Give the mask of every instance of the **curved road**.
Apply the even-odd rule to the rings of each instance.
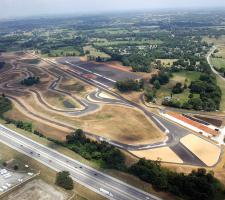
[[[225,77],[221,76],[221,74],[216,70],[215,69],[213,65],[210,60],[211,55],[214,53],[217,48],[214,46],[212,48],[206,57],[207,61],[210,66],[213,73],[217,75],[225,81]]]

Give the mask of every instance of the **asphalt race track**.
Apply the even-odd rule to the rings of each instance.
[[[51,60],[41,58],[35,55],[30,54],[44,61],[53,66],[55,70],[61,71],[62,74],[77,78],[97,88],[97,90],[88,95],[93,101],[94,102],[89,101],[87,96],[85,99],[81,100],[84,106],[84,109],[71,112],[71,110],[67,111],[61,111],[68,114],[77,115],[77,116],[81,115],[98,108],[98,103],[95,103],[94,101],[104,103],[115,104],[119,104],[131,107],[138,109],[144,113],[148,117],[167,135],[167,140],[160,143],[140,145],[134,145],[124,144],[117,141],[113,141],[106,138],[95,135],[91,133],[85,132],[86,135],[94,138],[99,141],[105,141],[113,145],[126,150],[142,150],[168,146],[183,160],[184,164],[187,164],[199,166],[206,166],[196,156],[180,143],[180,139],[190,133],[188,130],[171,122],[157,114],[151,112],[147,110],[143,106],[128,100],[124,98],[110,89],[110,87],[104,84],[86,76],[82,76],[83,72],[79,71],[79,68],[74,67],[67,63],[68,68],[65,69],[60,67],[58,63],[50,61]],[[24,106],[22,102],[15,98],[16,97],[9,96],[9,98],[19,104],[30,114],[40,119],[45,120],[55,125],[67,128],[72,131],[76,128],[69,125],[56,120],[47,119],[42,116],[32,112]],[[55,74],[55,80],[48,88],[61,93],[65,93],[65,91],[62,91],[57,88],[57,85],[61,77]],[[114,99],[102,98],[98,94],[103,91],[117,98],[117,100]],[[90,71],[87,73],[94,75],[95,72]],[[106,81],[110,78],[106,77]],[[65,94],[70,95],[69,92]],[[68,62],[65,59],[64,62]],[[49,73],[53,72],[45,71]]]
[[[180,139],[190,133],[188,130],[175,124],[160,116],[147,110],[142,106],[131,101],[129,101],[118,94],[111,91],[111,87],[109,85],[105,85],[106,81],[104,84],[89,77],[83,76],[82,75],[87,73],[85,70],[79,68],[81,67],[76,67],[76,64],[72,64],[69,62],[73,62],[73,58],[67,60],[67,58],[63,58],[59,63],[50,61],[50,60],[39,57],[35,55],[30,54],[44,61],[60,70],[64,73],[68,74],[85,82],[115,97],[125,104],[125,105],[134,107],[142,111],[147,116],[167,135],[168,139],[164,142],[153,144],[139,145],[137,146],[124,144],[94,135],[90,133],[86,133],[87,135],[94,136],[97,140],[102,141],[106,141],[111,144],[120,148],[127,150],[140,150],[156,148],[166,146],[168,146],[183,160],[184,164],[187,164],[199,166],[205,166],[205,164],[199,160],[196,156],[180,143]],[[63,63],[70,67],[70,69],[64,70],[57,65]],[[96,74],[89,69],[88,70],[88,74]],[[76,59],[76,63],[79,63],[79,59]],[[109,80],[107,76],[105,80]]]

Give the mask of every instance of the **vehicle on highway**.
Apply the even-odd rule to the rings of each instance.
[[[113,194],[110,192],[102,188],[98,189],[101,190],[99,191],[111,197],[113,197]]]

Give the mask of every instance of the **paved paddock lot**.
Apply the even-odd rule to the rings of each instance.
[[[96,81],[109,87],[114,87],[116,81],[128,79],[138,79],[142,78],[142,77],[134,73],[125,71],[111,67],[108,65],[103,63],[85,62],[80,61],[75,58],[74,59],[70,58],[60,58],[62,59],[58,59],[58,62],[69,66],[75,71],[81,75],[86,78],[87,76],[91,77],[92,74],[96,77],[92,78],[88,78]]]
[[[4,168],[0,168],[0,195],[14,187],[18,185],[31,178],[34,174],[27,175],[29,174],[27,173],[22,173],[11,171],[8,170]]]

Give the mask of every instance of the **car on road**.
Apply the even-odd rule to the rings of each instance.
[[[100,192],[104,193],[104,194],[109,196],[112,197],[113,197],[113,194],[110,192],[102,188],[98,189],[100,190]]]

